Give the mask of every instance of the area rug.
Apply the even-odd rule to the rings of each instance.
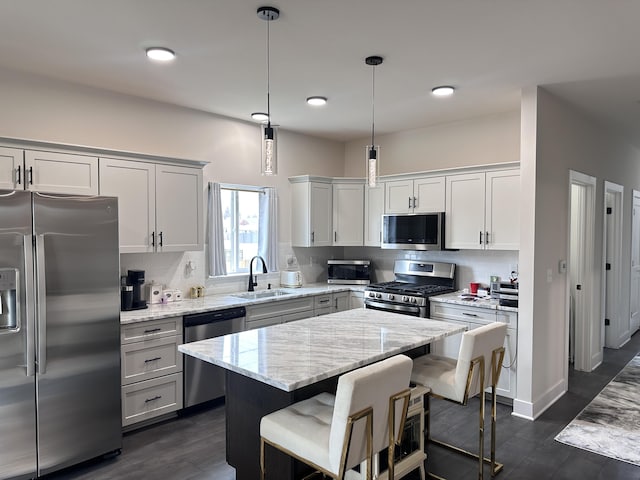
[[[593,400],[576,418],[555,437],[557,441],[598,454],[640,466],[640,355],[636,355],[624,368]]]

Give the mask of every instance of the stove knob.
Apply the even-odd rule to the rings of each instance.
[[[381,293],[377,293],[376,292],[375,297],[378,299],[382,298],[382,294]]]
[[[411,298],[411,303],[412,303],[416,304],[417,303],[417,299],[415,298]]]
[[[402,300],[403,302],[407,302],[409,301],[409,297],[407,296],[402,296]]]
[[[388,297],[389,300],[394,300],[395,296],[393,294],[389,294]]]

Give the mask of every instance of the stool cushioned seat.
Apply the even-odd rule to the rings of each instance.
[[[328,393],[322,393],[309,399],[301,401],[289,407],[277,411],[264,417],[260,426],[260,432],[262,436],[283,447],[294,446],[296,454],[307,459],[326,470],[333,470],[329,457],[329,443],[335,396]]]
[[[322,393],[274,412],[263,417],[260,424],[260,433],[262,441],[274,446],[336,478],[343,478],[346,471],[358,465],[373,454],[389,446],[389,426],[390,398],[401,392],[406,392],[405,409],[395,409],[394,437],[399,438],[409,397],[409,382],[412,366],[411,359],[403,355],[399,355],[346,373],[339,377],[335,396],[327,393]],[[369,419],[353,420],[365,411],[370,411]],[[369,421],[371,426],[369,435],[367,427]],[[369,443],[372,447],[370,453],[367,447]]]

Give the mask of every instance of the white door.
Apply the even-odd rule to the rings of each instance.
[[[311,246],[331,246],[333,241],[332,228],[332,185],[325,183],[311,183],[310,188],[310,206],[311,228]]]
[[[98,181],[98,158],[80,155],[26,150],[25,155],[25,184],[30,191],[53,193],[85,195],[98,195],[99,190]]]
[[[333,185],[333,246],[362,246],[364,235],[364,184],[344,184],[341,183]]]
[[[167,165],[156,165],[156,247],[159,252],[203,250],[203,195],[202,172],[201,168],[195,168]]]
[[[630,304],[630,333],[632,334],[640,328],[640,191],[634,190],[633,195],[632,220],[631,257]]]
[[[385,182],[385,213],[408,213],[412,211],[413,195],[413,180],[408,180],[404,181],[393,181]]]
[[[596,287],[594,280],[595,271],[593,258],[595,253],[595,200],[596,178],[570,170],[570,200],[569,274],[567,278],[567,300],[569,307],[566,312],[566,330],[569,334],[566,345],[568,358],[574,357],[574,369],[584,371],[590,371],[601,362],[603,351],[601,347],[601,314],[599,298],[601,293]],[[568,382],[568,371],[565,371],[565,381]]]
[[[431,177],[415,179],[413,188],[414,194],[414,200],[413,205],[414,209],[414,213],[420,213],[443,212],[445,209],[445,176],[439,177]]]
[[[445,239],[446,247],[456,249],[484,249],[485,192],[485,173],[474,173],[449,176],[446,177]]]
[[[105,158],[100,158],[100,194],[107,196],[116,196],[118,200],[119,222],[119,235],[120,253],[154,252],[155,212],[155,164]]]
[[[375,187],[369,187],[368,184],[365,188],[365,203],[364,226],[364,246],[375,246],[379,247],[381,243],[382,227],[382,216],[384,209],[384,185],[378,185]]]
[[[0,189],[8,190],[23,189],[23,151],[18,149],[0,147]]]
[[[520,177],[519,170],[507,170],[503,171],[486,172],[486,188],[485,245],[486,249],[499,250],[519,250],[519,204],[513,200],[519,198],[520,190]]]

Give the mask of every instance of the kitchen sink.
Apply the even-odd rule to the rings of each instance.
[[[278,297],[291,294],[289,292],[278,289],[274,289],[268,290],[249,292],[245,292],[236,294],[229,294],[233,297],[251,300],[267,298],[271,298]]]

